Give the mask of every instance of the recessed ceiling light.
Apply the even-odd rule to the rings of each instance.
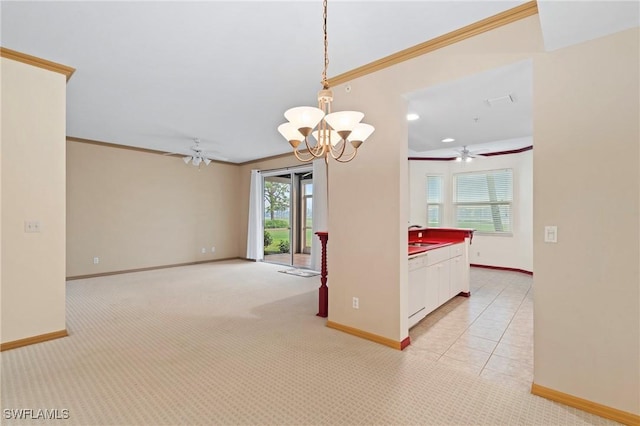
[[[448,143],[453,142],[456,140],[453,138],[446,138],[441,140],[443,141],[441,142]]]
[[[414,113],[410,113],[408,114],[407,115],[407,120],[410,121],[414,121],[419,119],[420,118],[418,114]]]

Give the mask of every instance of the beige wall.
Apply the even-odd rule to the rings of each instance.
[[[398,255],[406,250],[407,198],[406,124],[405,111],[399,100],[402,94],[533,57],[534,77],[534,182],[535,356],[535,383],[634,414],[640,413],[639,360],[640,318],[638,270],[638,116],[638,29],[549,53],[544,52],[537,15],[347,83],[353,90],[345,95],[344,84],[333,88],[336,94],[335,110],[354,108],[365,112],[366,120],[377,128],[354,163],[330,168],[329,238],[329,320],[399,341],[408,334],[401,319],[406,317],[406,257]],[[559,243],[542,244],[544,224],[559,225]],[[360,297],[360,309],[351,309],[351,297]]]
[[[240,243],[238,239],[239,179],[239,166],[215,163],[199,168],[184,163],[180,158],[77,142],[67,141],[67,277],[151,267],[237,257]],[[93,264],[93,257],[99,257],[99,264]]]
[[[469,259],[472,264],[513,268],[529,271],[533,271],[533,237],[532,233],[533,221],[533,189],[532,150],[520,153],[481,158],[470,163],[459,163],[452,161],[409,161],[410,177],[410,223],[426,225],[427,208],[425,191],[427,174],[443,175],[445,199],[443,218],[443,226],[447,227],[454,226],[454,213],[450,198],[453,191],[453,175],[457,173],[508,168],[513,169],[513,232],[508,236],[475,234],[469,252]]]
[[[2,200],[1,223],[2,232],[1,265],[1,339],[2,343],[64,330],[65,326],[65,129],[66,82],[65,75],[2,58],[1,63],[2,110],[1,193]],[[26,220],[41,222],[41,233],[24,233]]]
[[[365,120],[376,127],[376,131],[361,149],[361,153],[354,162],[330,168],[330,191],[329,214],[330,244],[329,254],[330,320],[396,341],[401,340],[408,336],[406,297],[407,291],[407,224],[409,220],[406,103],[402,96],[407,93],[449,81],[453,81],[479,72],[531,58],[532,54],[542,50],[542,40],[536,16],[465,41],[349,82],[351,93],[345,94],[345,84],[334,88],[336,101],[333,110],[354,109],[365,112]],[[350,306],[353,296],[360,297],[360,307],[357,311]]]
[[[636,414],[640,414],[640,291],[638,258],[639,174],[639,66],[640,38],[638,28],[542,55],[535,62],[534,85],[534,157],[535,383]],[[543,243],[544,225],[558,225],[558,244]]]

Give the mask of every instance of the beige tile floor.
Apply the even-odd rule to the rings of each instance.
[[[456,297],[430,314],[410,330],[411,344],[406,350],[410,353],[427,358],[488,379],[510,385],[529,391],[533,380],[533,310],[532,277],[518,272],[500,271],[478,268],[471,268],[471,298]]]

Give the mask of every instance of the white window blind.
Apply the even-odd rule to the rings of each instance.
[[[497,170],[463,173],[454,175],[454,194],[455,222],[457,227],[473,228],[482,233],[512,233],[513,177],[512,169]]]
[[[435,175],[427,175],[427,222],[429,227],[438,227],[442,226],[443,195],[443,177]]]

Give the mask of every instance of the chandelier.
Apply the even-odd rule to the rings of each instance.
[[[330,156],[340,162],[350,162],[356,155],[358,149],[362,144],[375,130],[373,126],[360,122],[364,116],[363,112],[353,111],[346,111],[332,112],[331,105],[334,97],[327,81],[328,53],[327,22],[327,0],[323,0],[324,65],[322,75],[322,89],[318,93],[318,107],[301,106],[292,108],[286,111],[284,115],[288,122],[280,125],[278,130],[290,144],[297,159],[302,162],[308,162],[318,158],[324,158],[327,163]],[[308,153],[304,154],[300,152],[300,147],[306,147]],[[315,143],[309,141],[309,135],[315,139]]]

